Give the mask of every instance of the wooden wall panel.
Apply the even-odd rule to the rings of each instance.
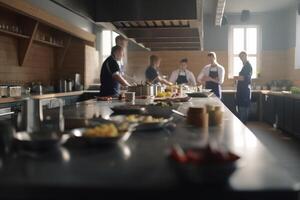
[[[62,65],[60,68],[56,68],[56,80],[69,78],[74,79],[75,75],[75,73],[79,73],[82,77],[84,77],[85,51],[85,46],[83,41],[78,39],[73,38],[69,47],[67,51]]]
[[[54,58],[53,49],[49,47],[37,44],[33,44],[31,49],[28,55],[28,59],[22,68],[18,63],[18,55],[17,51],[18,43],[17,39],[8,36],[4,36],[0,35],[0,84],[13,83],[19,83],[24,84],[33,81],[41,81],[46,84],[50,84],[53,77],[53,62]]]
[[[295,69],[295,49],[293,48],[287,51],[288,70],[288,76],[292,81],[293,79],[294,84],[300,87],[300,69]],[[300,56],[299,54],[298,56]]]
[[[101,82],[100,81],[100,74],[99,57],[99,53],[94,47],[86,46],[85,47],[85,69],[84,86],[86,87],[92,84]]]

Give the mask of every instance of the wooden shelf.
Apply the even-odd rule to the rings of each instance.
[[[34,42],[36,42],[51,46],[57,48],[64,48],[64,46],[62,45],[57,44],[49,42],[49,41],[40,40],[36,39],[34,39]]]
[[[14,36],[19,38],[28,39],[31,37],[26,35],[25,35],[17,33],[16,33],[9,31],[1,29],[0,28],[0,33],[6,34],[9,35]]]

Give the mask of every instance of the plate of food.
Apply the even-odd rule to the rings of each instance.
[[[229,151],[213,150],[210,146],[202,147],[196,147],[182,148],[178,145],[173,145],[168,156],[173,167],[177,172],[178,176],[186,181],[196,183],[207,183],[222,184],[227,182],[231,174],[240,166],[238,163],[240,157],[234,153]]]
[[[169,102],[163,101],[162,102],[158,101],[148,105],[146,105],[146,112],[148,115],[157,116],[163,116],[161,117],[167,118],[173,114],[172,109],[177,110],[180,105],[180,103]]]
[[[132,124],[137,124],[136,129],[136,131],[146,131],[160,129],[165,127],[166,125],[167,124],[172,121],[173,118],[172,117],[168,117],[168,118],[162,116],[142,115],[114,115],[110,117],[112,121],[120,122],[121,121],[126,122]]]
[[[115,144],[120,142],[124,142],[128,140],[134,130],[136,125],[133,123],[128,123],[124,122],[120,123],[116,123],[111,121],[106,121],[108,122],[97,124],[97,125],[93,127],[83,128],[79,128],[71,130],[70,133],[72,138],[78,139],[82,140],[88,144],[92,145],[111,144]]]
[[[138,114],[142,114],[146,112],[146,110],[145,106],[137,105],[118,105],[120,106],[115,106],[111,108],[113,110],[114,114],[121,115]]]
[[[189,92],[191,93],[186,93],[186,95],[190,96],[188,97],[199,98],[204,98],[212,96],[214,94],[211,92]]]
[[[183,96],[167,97],[162,97],[164,98],[157,97],[153,100],[156,102],[158,101],[160,102],[164,102],[162,101],[169,102],[187,102],[192,98],[190,97],[186,95],[187,96]]]

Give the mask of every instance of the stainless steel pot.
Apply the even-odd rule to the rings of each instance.
[[[154,96],[154,86],[152,85],[139,85],[135,86],[130,86],[128,89],[129,92],[135,92],[135,95],[138,96]]]

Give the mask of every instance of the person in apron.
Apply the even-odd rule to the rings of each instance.
[[[207,89],[211,89],[214,94],[221,99],[222,96],[221,91],[221,87],[219,83],[212,80],[208,80],[207,82],[206,80],[205,87]],[[219,75],[218,70],[216,67],[215,70],[211,69],[209,71],[209,76],[210,78],[215,80],[219,80]],[[212,66],[211,68],[213,68]]]
[[[219,98],[221,99],[222,97],[221,85],[224,81],[225,70],[224,67],[219,64],[218,64],[216,55],[214,52],[210,52],[209,54],[208,52],[208,57],[210,64],[205,66],[202,70],[197,79],[201,84],[204,84],[206,89],[211,89],[214,94]]]
[[[171,75],[169,81],[173,83],[174,84],[179,84],[177,85],[183,84],[192,86],[196,86],[196,80],[194,75],[193,72],[192,72],[187,69],[188,65],[188,59],[186,58],[184,58],[180,60],[180,65],[179,69],[177,69],[171,73]]]
[[[239,54],[239,56],[243,64],[243,66],[239,74],[240,75],[233,78],[237,81],[236,101],[237,111],[239,119],[245,124],[247,123],[250,104],[251,102],[251,85],[252,67],[247,58],[247,53],[243,51]]]
[[[186,70],[182,71],[184,74],[181,73],[181,71],[178,72],[178,76],[176,80],[176,82],[178,85],[183,84],[188,84],[188,81],[186,71],[184,71]]]

